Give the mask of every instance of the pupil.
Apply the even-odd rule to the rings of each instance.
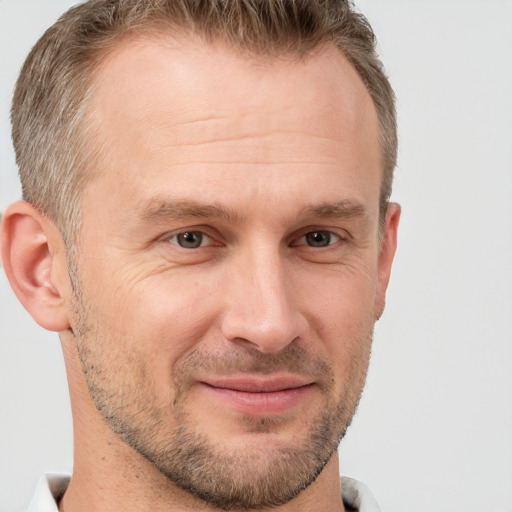
[[[181,246],[185,248],[196,248],[201,246],[202,240],[202,234],[197,232],[186,232],[178,235],[178,241]]]
[[[329,245],[330,241],[330,234],[327,232],[311,232],[306,235],[307,242],[310,246],[319,247],[324,247]]]

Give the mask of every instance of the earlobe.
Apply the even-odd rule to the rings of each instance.
[[[64,245],[56,227],[51,221],[44,217],[40,211],[25,201],[18,201],[8,207],[3,214],[1,240],[2,258],[6,274],[15,293],[20,301],[37,323],[48,330],[60,332],[69,328],[69,322],[66,304],[67,286],[66,280],[62,278],[67,272]]]
[[[382,240],[380,248],[378,266],[378,283],[375,307],[375,320],[379,319],[383,312],[385,305],[386,292],[390,277],[392,265],[397,245],[397,234],[401,211],[400,205],[396,203],[389,203],[383,228],[382,236]]]

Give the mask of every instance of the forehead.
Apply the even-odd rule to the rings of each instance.
[[[160,92],[158,99],[160,106],[168,105],[174,114],[197,114],[197,107],[204,107],[217,113],[224,107],[243,99],[249,111],[263,98],[267,101],[272,99],[270,86],[276,88],[276,99],[297,108],[315,101],[320,108],[328,105],[335,98],[342,100],[333,113],[338,115],[342,106],[344,121],[354,121],[364,108],[373,108],[372,100],[356,71],[344,56],[334,46],[324,45],[304,56],[283,54],[276,57],[243,54],[222,42],[206,43],[194,36],[182,36],[177,39],[161,35],[152,37],[147,36],[123,41],[114,48],[103,61],[96,75],[96,105],[100,107],[101,97],[109,102],[110,107],[115,108],[128,96],[141,108],[150,109],[155,105],[149,91]]]
[[[205,183],[205,179],[214,179],[220,168],[231,170],[250,187],[257,188],[269,179],[281,180],[275,173],[285,168],[281,176],[289,176],[289,171],[295,169],[298,181],[305,166],[314,175],[319,168],[329,167],[343,173],[344,169],[351,169],[349,180],[372,186],[372,191],[378,193],[381,163],[377,115],[371,98],[355,69],[336,48],[325,46],[302,58],[286,55],[274,58],[243,55],[223,43],[207,44],[194,37],[168,38],[161,36],[124,41],[103,61],[96,74],[90,108],[93,131],[105,150],[104,167],[98,176],[116,181],[116,193],[120,192],[119,181],[142,180],[147,184],[155,182],[170,183],[175,179]],[[141,194],[140,187],[130,193]]]

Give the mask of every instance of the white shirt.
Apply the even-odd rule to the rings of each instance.
[[[57,502],[63,495],[69,484],[70,477],[62,475],[44,475],[39,481],[35,494],[29,507],[26,512],[58,512]],[[368,488],[363,484],[354,479],[346,477],[341,477],[341,483],[343,491],[343,498],[345,505],[355,509],[359,512],[382,512]]]

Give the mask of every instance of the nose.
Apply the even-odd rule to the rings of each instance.
[[[238,344],[254,347],[265,353],[277,353],[302,336],[307,329],[307,320],[297,305],[297,292],[294,283],[278,250],[262,250],[258,252],[254,251],[245,258],[241,258],[230,272],[225,289],[225,305],[221,327],[224,338]]]

